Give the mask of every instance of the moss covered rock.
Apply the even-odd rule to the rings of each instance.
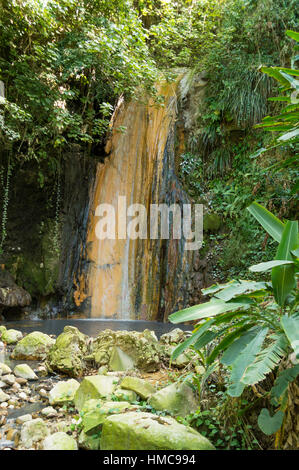
[[[40,332],[36,331],[29,334],[19,341],[13,351],[11,356],[13,359],[28,360],[44,360],[51,347],[55,342],[55,340],[49,336]]]
[[[6,327],[4,325],[0,325],[0,340],[2,336],[2,334],[6,331]]]
[[[9,344],[15,344],[20,340],[21,340],[23,336],[22,332],[19,331],[14,329],[11,329],[3,331],[1,338],[4,343]]]
[[[94,430],[89,431],[91,432],[86,433],[82,430],[79,436],[78,440],[78,444],[81,449],[88,450],[99,450],[100,448],[100,432],[94,432]]]
[[[77,441],[76,443],[75,439],[64,432],[57,432],[47,437],[46,438],[43,443],[43,449],[46,450],[78,450]]]
[[[133,391],[142,398],[144,399],[148,399],[156,390],[154,386],[150,383],[144,380],[137,377],[133,377],[129,376],[123,379],[120,385],[121,388],[127,390],[131,390]]]
[[[49,401],[51,405],[56,404],[70,403],[73,402],[75,394],[78,389],[80,385],[78,381],[74,379],[68,379],[70,380],[58,382],[51,390],[49,394]]]
[[[66,326],[62,334],[59,335],[55,343],[49,352],[47,359],[47,364],[51,370],[61,372],[73,377],[82,376],[85,368],[85,356],[87,355],[88,349],[87,343],[88,337],[80,332],[76,327]]]
[[[22,426],[21,431],[20,442],[23,447],[27,448],[31,448],[35,444],[43,439],[48,436],[49,432],[47,425],[42,419],[38,418],[25,422]]]
[[[184,417],[188,414],[194,412],[198,409],[199,405],[199,400],[197,395],[192,388],[185,383],[174,383],[158,391],[152,395],[149,399],[149,404],[155,409],[159,411],[167,411],[171,414],[175,416],[180,416]]]
[[[119,381],[116,377],[100,375],[93,376],[89,376],[84,378],[81,383],[80,386],[76,392],[74,399],[75,405],[78,410],[81,411],[88,400],[94,399],[109,398],[113,393],[117,386]]]
[[[114,391],[114,395],[120,400],[122,401],[133,402],[137,400],[137,393],[132,390],[128,390],[119,388]]]
[[[103,402],[102,400],[96,400],[92,399],[85,403],[82,412],[83,412],[82,423],[84,432],[88,432],[97,427],[102,425],[104,421],[109,415],[122,413],[126,410],[135,410],[139,407],[129,404],[127,401],[122,402],[112,401]]]
[[[210,441],[193,429],[178,423],[175,419],[168,417],[160,417],[151,413],[137,412],[131,412],[112,416],[105,420],[103,425],[100,444],[101,450],[213,450],[214,448]]]
[[[93,342],[91,356],[98,366],[110,365],[114,371],[116,367],[123,367],[124,361],[119,361],[123,363],[120,366],[115,359],[116,366],[114,363],[113,357],[117,347],[118,357],[121,352],[126,359],[125,368],[137,368],[141,370],[150,372],[158,370],[160,365],[159,344],[157,339],[154,333],[148,330],[142,332],[130,331],[113,331],[108,329],[101,332]]]

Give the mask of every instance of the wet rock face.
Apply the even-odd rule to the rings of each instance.
[[[61,372],[73,377],[82,376],[85,368],[85,358],[88,352],[88,337],[80,332],[76,327],[66,326],[62,334],[58,336],[57,340],[49,352],[47,359],[47,364],[51,370]]]
[[[41,360],[45,359],[51,347],[55,342],[55,340],[49,336],[40,332],[36,331],[29,334],[19,341],[13,351],[11,356],[13,359],[28,360]]]
[[[101,450],[213,450],[214,448],[210,441],[192,428],[180,424],[172,418],[156,416],[150,413],[138,412],[131,412],[108,417],[104,422],[100,444]]]
[[[141,333],[134,331],[130,332],[126,331],[121,331],[103,330],[92,343],[92,351],[91,356],[98,366],[108,365],[115,356],[115,348],[124,353],[127,363],[129,363],[129,357],[131,360],[131,368],[137,368],[141,370],[150,372],[155,371],[160,367],[159,344],[157,338],[148,329]]]

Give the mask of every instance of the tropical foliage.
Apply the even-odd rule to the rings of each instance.
[[[247,386],[252,386],[264,380],[271,371],[276,369],[281,360],[293,352],[295,365],[290,369],[285,370],[277,376],[271,392],[271,405],[275,411],[275,419],[270,416],[268,409],[263,409],[258,421],[261,428],[266,434],[272,434],[279,429],[283,421],[289,382],[294,380],[299,372],[297,361],[299,357],[298,341],[299,333],[299,295],[296,285],[299,269],[298,257],[299,253],[298,221],[282,222],[262,206],[254,202],[248,209],[268,233],[278,244],[275,260],[260,263],[249,268],[253,272],[271,271],[271,281],[256,281],[234,280],[222,285],[217,284],[203,290],[204,295],[213,295],[210,301],[175,313],[170,316],[171,322],[176,323],[184,321],[198,321],[192,336],[176,349],[173,354],[174,359],[191,345],[198,350],[209,344],[211,349],[206,364],[213,367],[215,359],[219,358],[221,364],[227,367],[229,376],[227,392],[231,397],[239,397]]]

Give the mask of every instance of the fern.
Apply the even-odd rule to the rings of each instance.
[[[274,369],[285,354],[288,345],[285,336],[281,335],[273,335],[275,341],[259,353],[254,363],[249,366],[242,378],[242,383],[249,385],[253,385],[265,379],[266,375]]]

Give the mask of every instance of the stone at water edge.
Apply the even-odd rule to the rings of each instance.
[[[101,435],[100,446],[101,450],[214,450],[214,447],[209,440],[190,427],[180,424],[174,419],[170,417],[161,417],[151,413],[137,412],[131,412],[108,417],[104,422]]]
[[[3,332],[1,338],[2,341],[7,344],[14,344],[21,340],[23,336],[22,332],[14,329],[10,329]]]
[[[46,407],[41,410],[41,414],[47,418],[56,417],[58,413],[56,409],[51,406],[47,407]]]
[[[128,376],[124,378],[120,384],[120,387],[123,389],[131,390],[133,391],[142,398],[144,399],[148,399],[150,395],[152,395],[156,390],[154,386],[150,383],[142,379],[135,377]]]
[[[37,380],[38,378],[34,371],[33,371],[29,365],[25,364],[20,364],[15,367],[13,373],[14,371],[15,376],[29,380]]]
[[[109,398],[114,392],[117,386],[119,381],[116,377],[110,376],[98,375],[93,376],[88,376],[83,379],[78,389],[75,394],[74,401],[76,408],[80,411],[88,400],[92,399]]]
[[[54,345],[49,352],[47,359],[47,363],[50,368],[55,371],[61,372],[73,377],[77,377],[82,376],[85,368],[85,358],[88,352],[88,337],[80,332],[76,327],[66,326],[63,331],[58,337]]]
[[[102,425],[107,416],[114,414],[119,414],[125,410],[135,410],[139,407],[129,404],[128,402],[103,402],[100,400],[96,400],[92,399],[85,403],[83,410],[82,409],[83,415],[82,419],[83,429],[85,433],[87,433],[100,425]]]
[[[7,375],[3,375],[1,376],[1,380],[11,386],[15,383],[16,379],[14,375],[13,374],[9,374]]]
[[[26,448],[30,448],[36,443],[43,439],[49,435],[49,431],[48,427],[42,419],[38,418],[25,422],[22,426],[21,431],[20,442],[21,446]]]
[[[196,393],[188,384],[184,383],[174,383],[162,389],[161,389],[152,395],[149,399],[148,403],[155,409],[159,411],[167,411],[173,415],[178,416],[185,417],[186,415],[196,411],[200,406],[198,397]]]
[[[78,447],[76,442],[75,439],[64,432],[57,432],[47,437],[46,438],[43,443],[43,449],[46,450],[78,450]]]
[[[69,403],[73,402],[75,394],[81,384],[77,380],[73,379],[68,380],[59,382],[53,387],[49,393],[49,401],[51,405],[56,404],[60,404]]]
[[[6,402],[6,401],[10,399],[10,396],[4,392],[2,391],[4,390],[0,389],[0,403]]]
[[[26,415],[19,416],[16,420],[16,424],[22,424],[24,423],[32,420],[32,415],[30,414],[24,414]]]
[[[2,375],[6,375],[11,373],[12,372],[11,368],[4,363],[0,363],[0,376]]]
[[[29,334],[19,341],[12,353],[11,356],[13,359],[28,360],[41,360],[45,359],[51,347],[55,343],[54,339],[47,335],[38,331],[36,331]]]

